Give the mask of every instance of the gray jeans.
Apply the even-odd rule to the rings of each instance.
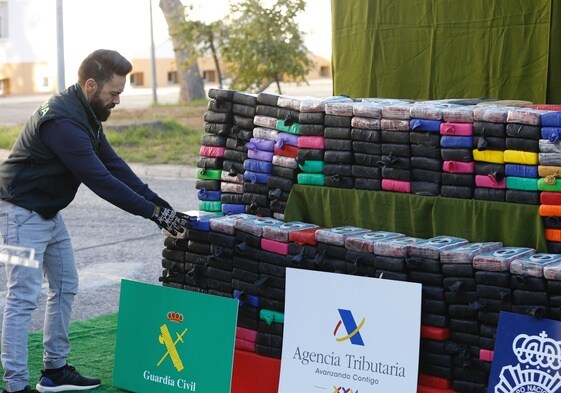
[[[0,230],[5,244],[26,247],[35,249],[35,259],[41,263],[39,269],[17,265],[6,264],[7,284],[7,293],[3,316],[1,358],[6,386],[9,391],[17,391],[29,384],[28,357],[27,344],[32,312],[37,308],[42,288],[42,275],[46,278],[48,289],[44,321],[43,360],[45,368],[56,368],[64,366],[70,349],[68,330],[73,300],[78,288],[78,277],[71,240],[65,224],[60,213],[51,219],[46,219],[34,212],[0,200]]]

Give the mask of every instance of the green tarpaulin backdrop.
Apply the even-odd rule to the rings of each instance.
[[[472,98],[494,98],[504,100],[523,100],[538,103],[561,103],[561,0],[351,0],[332,0],[333,58],[334,94],[346,94],[352,97],[369,97],[419,99]]]
[[[508,246],[533,248],[540,252],[547,252],[547,248],[542,220],[538,213],[538,206],[531,205],[457,198],[433,197],[383,191],[374,192],[366,190],[348,189],[299,185],[293,185],[285,211],[285,220],[309,222],[326,227],[353,225],[374,230],[393,231],[416,237],[427,238],[440,235],[461,237],[473,242],[499,241]]]

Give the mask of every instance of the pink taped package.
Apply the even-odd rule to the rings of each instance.
[[[442,169],[444,172],[455,173],[466,173],[464,174],[474,173],[475,166],[475,162],[465,162],[448,160],[443,162]]]
[[[256,344],[257,343],[248,341],[238,338],[236,338],[235,343],[235,348],[241,350],[252,352],[255,352]]]
[[[256,330],[237,326],[236,331],[236,338],[238,338],[251,342],[256,342],[257,332]]]
[[[445,122],[440,125],[440,135],[461,136],[469,136],[473,135],[473,123],[467,123],[449,122]]]
[[[392,191],[406,193],[410,193],[411,191],[411,184],[410,182],[391,179],[382,179],[381,184],[381,188],[384,190],[388,191]]]
[[[223,157],[224,155],[225,147],[218,147],[214,146],[202,145],[199,150],[199,152],[200,156],[207,157]]]
[[[379,130],[381,126],[381,122],[380,119],[374,118],[362,117],[358,117],[356,116],[351,119],[351,125],[353,128],[366,129]]]
[[[490,188],[505,189],[506,187],[506,178],[500,179],[502,180],[497,180],[494,176],[488,175],[475,175],[475,183],[477,187]]]
[[[298,148],[320,149],[324,149],[325,141],[324,137],[322,136],[300,136],[298,139]]]
[[[289,244],[287,243],[269,239],[263,238],[261,240],[261,246],[262,250],[269,251],[277,254],[284,255],[288,255],[288,248]]]
[[[488,362],[492,362],[493,360],[494,351],[485,349],[480,349],[480,360]]]

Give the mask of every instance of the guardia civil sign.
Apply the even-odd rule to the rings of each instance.
[[[175,392],[230,393],[238,304],[238,300],[122,279],[121,285],[116,344],[113,386],[140,393],[147,392]]]

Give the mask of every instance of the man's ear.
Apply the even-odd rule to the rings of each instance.
[[[87,97],[91,96],[92,95],[97,91],[98,85],[96,81],[92,78],[90,78],[86,80],[85,87],[85,92]]]

